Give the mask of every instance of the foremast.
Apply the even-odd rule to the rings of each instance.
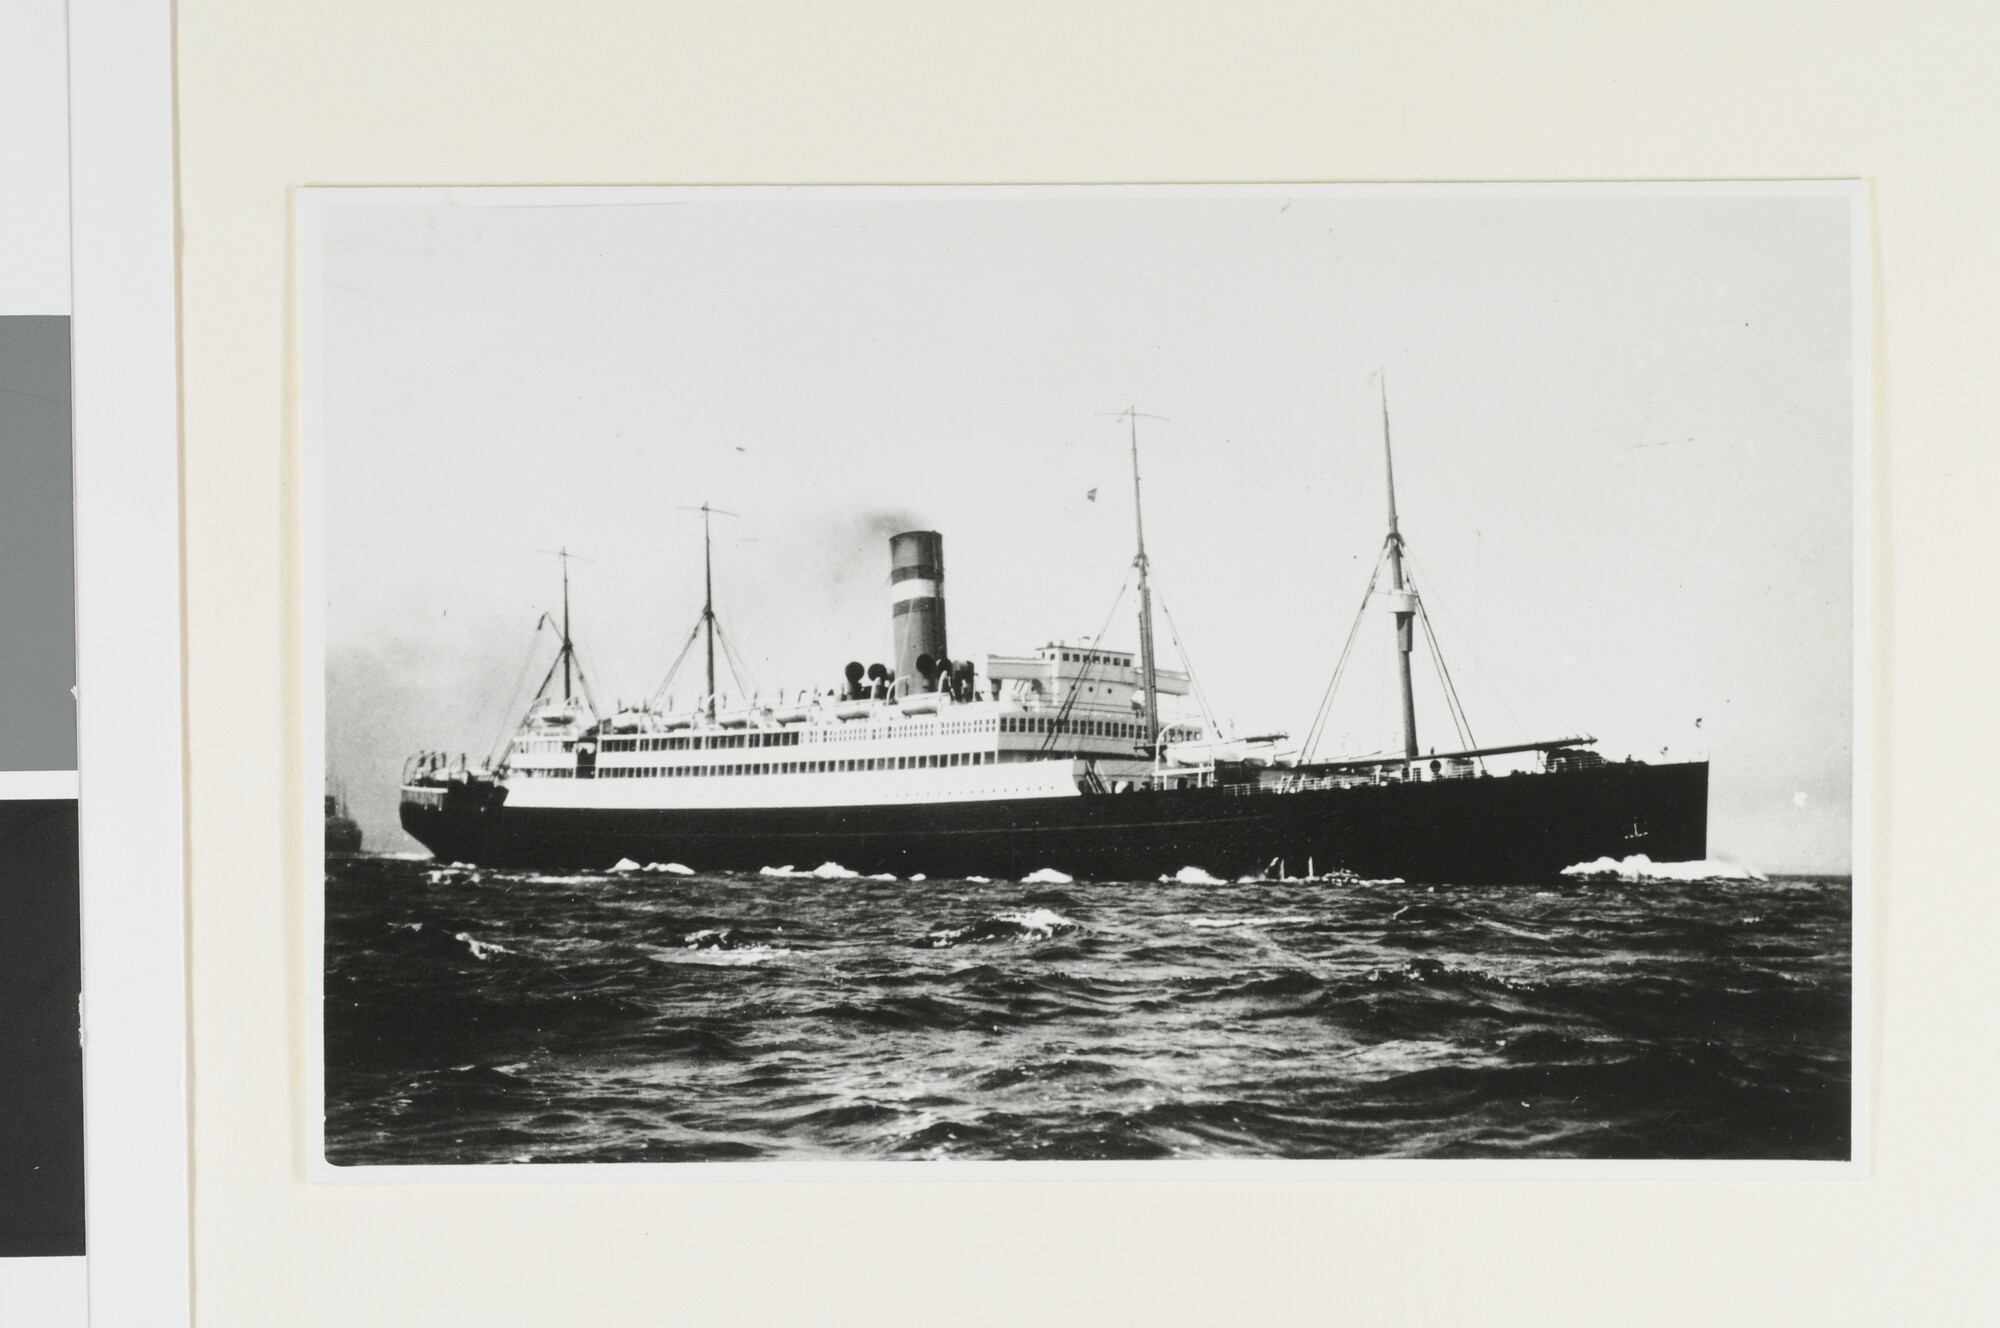
[[[575,657],[571,633],[571,618],[568,568],[571,560],[578,557],[564,546],[551,553],[561,561],[561,588],[562,610],[558,663],[562,671],[563,685],[563,699],[566,705],[574,700],[573,672]]]

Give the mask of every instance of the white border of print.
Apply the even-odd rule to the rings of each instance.
[[[92,1328],[187,1324],[191,1312],[183,788],[177,299],[172,6],[159,0],[69,0],[71,260],[78,699],[88,1285]]]
[[[308,883],[304,963],[308,970],[307,1047],[308,1177],[327,1183],[469,1183],[1132,1180],[1469,1180],[1856,1179],[1868,1175],[1867,1093],[1872,1068],[1866,1017],[1870,993],[1861,968],[1871,917],[1868,675],[1871,542],[1870,442],[1872,314],[1868,192],[1862,181],[1382,185],[852,186],[671,186],[302,188],[296,192],[296,286],[301,498],[301,653],[304,744],[302,879]],[[670,1163],[564,1163],[337,1166],[325,1160],[323,1035],[324,865],[322,802],[324,773],[324,450],[320,353],[322,207],[350,199],[429,201],[481,207],[536,207],[708,201],[939,198],[1341,197],[1356,198],[1841,197],[1850,201],[1853,391],[1855,614],[1851,1100],[1851,1157],[1834,1162],[1520,1159],[1418,1159],[1119,1161],[841,1161]]]

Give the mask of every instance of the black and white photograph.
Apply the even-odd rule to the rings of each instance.
[[[327,1173],[381,1180],[615,1164],[792,1164],[1367,1162],[1848,1164],[1855,1158],[1858,670],[1866,306],[1859,192],[1847,184],[307,190],[299,192],[299,347],[311,867],[317,1159]]]

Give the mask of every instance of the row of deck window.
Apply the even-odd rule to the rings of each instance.
[[[912,756],[737,764],[733,765],[695,765],[654,767],[598,766],[596,778],[704,777],[812,773],[836,773],[924,768],[952,768],[996,763],[997,752],[944,753]]]
[[[641,738],[610,738],[603,742],[603,751],[709,750],[797,746],[800,738],[799,731],[758,731],[734,733]]]
[[[602,751],[674,751],[751,749],[798,746],[803,730],[760,730],[732,733],[630,738],[606,738],[602,744]],[[822,742],[891,737],[921,737],[933,732],[952,734],[995,731],[995,720],[952,721],[932,728],[913,728],[890,731],[874,727],[834,730],[813,730]],[[521,750],[540,749],[524,741],[519,745]]]
[[[1139,740],[1146,736],[1143,724],[1115,721],[1049,717],[1022,717],[1002,717],[1002,731],[1041,734],[1053,733],[1081,736]],[[1162,738],[1168,741],[1184,740],[1190,736],[1184,730],[1162,729]]]

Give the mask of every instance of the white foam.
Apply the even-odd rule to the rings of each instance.
[[[818,879],[855,879],[859,877],[860,873],[846,869],[837,863],[829,861],[823,863],[809,874]]]
[[[767,877],[790,878],[805,876],[810,874],[793,869],[793,865],[787,864],[779,867],[766,866],[759,869],[759,875]]]
[[[648,863],[644,869],[648,872],[672,874],[677,875],[692,875],[694,870],[678,862],[658,863],[660,862]]]
[[[1037,908],[1028,912],[1001,914],[997,915],[999,920],[1014,923],[1027,931],[1036,933],[1045,938],[1052,937],[1058,928],[1075,928],[1081,925],[1047,908]]]
[[[647,956],[655,962],[722,966],[751,966],[790,956],[793,952],[787,948],[760,945],[731,949],[710,948],[704,949],[652,949]]]
[[[1041,884],[1064,885],[1073,883],[1074,878],[1052,868],[1041,868],[1021,878],[1022,884]]]
[[[974,875],[963,878],[970,883],[987,884],[991,883],[991,879],[983,876]]]
[[[928,879],[924,873],[914,873],[908,879],[913,882],[922,882]]]
[[[1739,865],[1713,860],[1655,863],[1647,855],[1637,854],[1618,860],[1608,856],[1564,868],[1561,874],[1567,877],[1589,880],[1614,879],[1630,883],[1662,882],[1677,883],[1712,882],[1762,882],[1767,880],[1763,873]]]
[[[1189,918],[1189,925],[1196,928],[1211,929],[1307,924],[1315,920],[1309,916],[1280,916],[1276,917],[1251,917],[1236,919],[1218,919],[1202,917]]]
[[[641,870],[640,864],[628,858],[622,858],[608,870],[612,872],[627,872]]]
[[[454,939],[466,944],[474,957],[483,961],[493,954],[514,953],[507,948],[496,943],[478,941],[466,932],[455,933]]]
[[[895,882],[899,879],[894,874],[888,873],[881,873],[868,876],[866,879],[873,881],[888,882]]]
[[[1210,874],[1202,868],[1190,865],[1185,866],[1171,877],[1160,877],[1162,882],[1173,881],[1181,884],[1200,885],[1223,885],[1228,883]]]

